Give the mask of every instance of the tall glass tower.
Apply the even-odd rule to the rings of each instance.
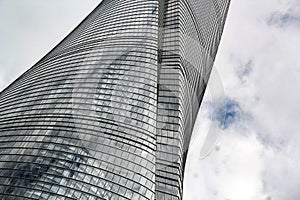
[[[68,36],[36,64],[0,93],[0,199],[85,199],[90,200],[97,199],[178,200],[182,199],[182,186],[185,162],[194,122],[203,96],[221,37],[230,0],[103,0]]]

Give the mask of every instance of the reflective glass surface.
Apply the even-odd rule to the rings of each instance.
[[[186,158],[192,131],[214,61],[221,36],[229,4],[229,0],[167,0],[160,1],[159,26],[160,35],[159,42],[158,102],[157,121],[157,140],[156,163],[156,195],[157,199],[182,199],[182,185]]]
[[[139,200],[156,199],[181,199],[184,165],[193,126],[217,50],[230,0],[103,0],[95,10],[59,44],[36,64],[15,81],[0,94],[0,199],[135,199]]]

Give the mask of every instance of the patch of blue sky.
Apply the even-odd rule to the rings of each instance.
[[[216,121],[222,129],[226,129],[235,123],[240,121],[242,116],[242,111],[239,103],[236,101],[232,99],[228,99],[227,97],[225,104],[217,104],[214,109],[212,116],[212,120]]]

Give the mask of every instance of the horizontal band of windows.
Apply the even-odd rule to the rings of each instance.
[[[45,91],[49,91],[48,92],[52,90],[54,91],[60,89],[66,90],[65,94],[69,93],[72,94],[74,89],[74,83],[75,85],[76,83],[77,82],[71,83],[73,82],[65,83],[68,81],[72,81],[74,78],[67,76],[68,78],[63,79],[64,83],[60,85],[68,85],[61,88],[54,85],[52,86],[56,86],[57,87],[51,89],[51,88],[48,89],[44,86],[40,84],[42,83],[38,81],[33,81],[36,83],[33,85],[28,85],[28,90],[25,86],[22,91],[19,92],[16,90],[17,88],[1,98],[0,104],[0,108],[3,105],[7,105],[10,101],[8,100],[15,101],[16,95],[15,93],[21,93],[24,97],[26,93],[25,91],[32,91],[27,93],[29,95],[36,94],[34,93]],[[145,85],[144,81],[136,82],[138,81],[128,80],[120,80],[125,84],[120,84],[119,87],[125,87],[123,86],[129,87],[133,89],[140,89],[140,87],[134,87],[130,85],[130,83],[134,83],[138,84],[139,83],[151,88],[153,88],[155,83],[155,80],[147,79],[150,83]],[[49,76],[47,79],[46,75],[44,80],[48,80],[48,84],[54,81],[49,80]],[[118,81],[121,79],[116,79],[108,78],[110,79],[105,78],[108,80],[114,80]],[[135,77],[140,78],[147,80],[145,77],[138,76]],[[46,96],[44,95],[39,94],[37,95],[33,95],[36,96]],[[37,91],[33,90],[33,88],[36,89],[42,89]],[[146,91],[154,93],[150,89],[150,91],[145,89]],[[45,86],[47,82],[42,82]],[[78,81],[77,84],[81,83],[82,85],[83,83]],[[84,78],[80,78],[82,80],[87,80]],[[58,79],[59,77],[59,72],[57,75]],[[110,85],[110,83],[108,83],[104,85]],[[131,74],[130,78],[135,76],[133,76]],[[75,80],[79,80],[79,78],[76,78]],[[35,88],[34,87],[34,86],[39,86]],[[151,86],[151,82],[153,82],[152,84]],[[98,88],[94,88],[95,90]],[[99,81],[98,83],[101,81],[97,80]],[[69,86],[69,87],[66,86],[70,85]],[[79,89],[77,88],[75,88],[75,89]],[[69,96],[72,97],[72,96],[73,95]]]
[[[152,146],[145,144],[144,147],[140,144],[144,141],[137,141],[125,138],[125,140],[123,136],[119,136],[117,139],[112,137],[104,137],[103,140],[97,140],[95,136],[94,138],[90,135],[81,135],[80,137],[83,138],[79,140],[70,136],[63,135],[59,135],[57,141],[56,145],[58,145],[57,148],[59,147],[63,148],[63,143],[59,140],[65,139],[70,148],[78,147],[83,148],[88,151],[93,155],[99,152],[107,151],[118,152],[130,152],[130,154],[135,155],[138,160],[149,160],[149,162],[153,162],[154,155],[154,151],[150,149]],[[22,137],[28,138],[28,144],[43,144],[48,145],[42,141],[38,141],[34,143],[34,138],[38,139],[44,135],[36,134],[38,136],[34,136],[27,134],[18,134],[20,135],[15,137]],[[18,144],[22,145],[21,141],[17,143],[8,139],[10,137],[1,137],[2,140],[6,142],[0,144],[0,148],[4,150],[7,148],[7,143],[13,146],[10,147],[14,147],[13,145],[18,145]],[[51,138],[56,139],[48,135],[44,140]],[[81,146],[78,146],[77,143],[80,143]],[[76,134],[75,137],[79,137]],[[107,145],[111,143],[111,146]],[[14,138],[12,135],[12,138],[16,139]],[[48,143],[51,144],[53,143]]]
[[[93,110],[95,113],[92,117],[86,114],[88,112],[92,110],[77,107],[74,107],[75,111],[74,110],[72,114],[74,119],[74,115],[75,116],[77,120],[82,117],[88,116],[90,117],[89,120],[93,120],[94,122],[99,123],[99,120],[112,120],[111,117],[115,118],[115,122],[123,122],[125,126],[140,128],[143,128],[138,125],[132,125],[131,122],[135,122],[137,123],[139,122],[150,127],[155,128],[155,124],[149,122],[154,119],[155,115],[154,113],[152,118],[148,117],[148,115],[139,113],[134,111],[122,109],[122,110],[126,111],[130,111],[134,116],[135,113],[136,117],[134,117],[134,118],[125,114],[119,113],[115,113],[103,110],[95,111]],[[17,108],[23,108],[21,107],[27,108],[22,112],[32,112],[33,110],[39,112],[43,111],[47,111],[48,114],[52,114],[51,110],[52,111],[59,111],[59,109],[55,108],[31,108],[27,106],[29,105],[24,105]],[[37,119],[36,123],[37,122],[42,122],[44,123],[49,122],[50,125],[51,123],[52,122],[57,122],[58,118],[50,117],[48,115],[49,121],[42,120],[36,117]],[[4,113],[3,116],[4,120],[1,120],[2,124],[0,127],[5,127],[6,123],[4,122],[9,121],[12,123],[17,120],[7,120],[5,119],[6,117]],[[129,117],[128,122],[122,120],[118,121],[117,117]],[[25,118],[26,114],[25,116],[22,116],[22,118],[27,120],[24,120],[25,124],[30,119],[35,119],[33,118]],[[49,105],[53,105],[53,103],[45,103],[40,105],[43,105],[41,106]],[[81,125],[94,126],[91,124],[83,124]],[[120,110],[120,108],[115,108],[116,112]],[[97,112],[102,112],[100,113],[104,115],[100,115],[96,114]],[[17,114],[16,112],[12,112],[8,114],[12,114],[16,113]],[[55,121],[51,121],[50,118],[53,118]],[[83,120],[87,120],[88,118],[83,118]],[[144,121],[145,119],[147,122],[146,124]],[[86,104],[82,103],[80,104],[84,105]],[[145,128],[145,133],[147,132]],[[110,108],[111,111],[111,107],[106,107]],[[91,104],[89,105],[93,105],[95,104]],[[35,107],[36,105],[32,106]],[[71,107],[69,110],[72,109]],[[79,105],[79,103],[76,104]],[[104,108],[107,106],[103,107]],[[19,120],[21,119],[20,117]],[[22,122],[17,122],[20,123]]]
[[[74,175],[81,177],[81,173],[85,177],[89,178],[89,179],[93,178],[100,181],[103,180],[112,184],[113,185],[117,185],[124,188],[132,190],[134,188],[126,187],[124,183],[117,182],[113,182],[113,176],[117,176],[120,182],[121,179],[126,182],[128,181],[132,182],[132,186],[134,183],[147,190],[151,190],[151,188],[155,183],[147,177],[135,171],[124,168],[117,166],[113,163],[107,161],[101,160],[101,162],[106,163],[107,166],[113,166],[110,169],[92,166],[81,163],[79,164],[81,165],[94,168],[94,170],[99,170],[99,173],[103,173],[103,177],[102,175],[99,179],[98,175],[94,175],[89,172],[84,172],[79,169],[73,169],[65,168],[55,165],[49,165],[49,162],[47,165],[48,171],[36,171],[36,173],[42,173],[42,175],[51,176],[56,177],[62,179],[64,178],[69,180],[83,184],[87,184],[91,186],[98,187],[94,183],[88,182],[80,179],[76,179],[76,176],[72,177],[67,177],[62,175],[58,173],[55,169],[74,171]],[[26,165],[24,164],[32,165],[36,165],[37,169],[39,167],[45,166],[46,164],[40,163],[24,162],[18,161],[14,162],[8,161],[0,161],[1,162]],[[14,169],[10,168],[0,167],[1,171],[8,170],[12,172],[14,171],[19,172],[30,172],[34,173],[35,172],[21,169]],[[28,180],[35,180],[30,178],[22,177],[8,177],[6,178],[11,178],[23,180],[23,179]],[[122,170],[124,170],[122,176],[122,172],[118,173],[114,167],[118,167]],[[49,184],[61,186],[60,182],[52,182]],[[147,184],[140,184],[141,179],[145,179],[143,180],[149,183]],[[111,178],[108,178],[107,174],[110,174]],[[132,174],[131,175],[127,175],[127,173]],[[0,177],[4,177],[1,174]],[[129,180],[129,176],[132,178]],[[40,179],[35,181],[41,181]]]
[[[28,82],[25,84],[19,87],[23,86],[23,90],[21,91],[16,90],[20,87],[15,88],[9,94],[11,95],[5,95],[6,98],[1,98],[1,101],[11,99],[11,97],[16,95],[15,93],[23,94],[27,91],[31,90],[31,94],[36,93],[35,90],[38,92],[54,90],[59,89],[63,89],[67,91],[70,90],[76,89],[77,84],[92,84],[88,82],[85,76],[94,76],[90,78],[96,80],[93,84],[99,84],[102,82],[102,85],[107,85],[107,88],[109,88],[108,86],[114,87],[113,83],[105,83],[104,80],[114,80],[115,82],[119,82],[118,86],[120,87],[124,86],[122,83],[129,87],[133,89],[139,89],[142,87],[134,87],[134,83],[143,85],[146,87],[154,88],[156,80],[154,75],[148,74],[150,76],[146,77],[147,73],[143,74],[138,72],[135,74],[125,74],[121,76],[128,79],[121,79],[117,77],[116,78],[112,77],[104,77],[107,76],[119,76],[118,74],[112,73],[103,73],[98,75],[102,75],[101,79],[95,77],[95,74],[89,73],[75,74],[65,75],[59,76],[59,73],[55,74],[57,76],[52,76],[50,80],[47,76],[43,76],[41,80],[35,80]],[[134,72],[127,70],[121,70],[125,72],[132,73]],[[63,85],[68,85],[65,87],[58,87]],[[94,89],[97,89],[98,85],[95,85]],[[154,93],[153,89],[148,92]],[[135,77],[137,79],[129,80],[131,79]],[[141,79],[143,81],[135,81]],[[33,83],[30,86],[29,83]],[[46,84],[48,88],[45,88]],[[119,69],[115,72],[120,71]],[[27,85],[28,89],[25,87]],[[147,91],[149,90],[144,89]]]
[[[137,15],[137,13],[140,14],[144,14],[148,16],[152,16],[156,18],[157,18],[157,14],[156,10],[158,5],[156,4],[145,4],[145,2],[140,4],[136,2],[135,1],[134,5],[121,6],[117,6],[113,7],[113,11],[109,10],[109,14],[104,12],[99,13],[98,16],[97,16],[92,19],[93,21],[88,24],[87,28],[92,27],[96,27],[100,24],[104,22],[109,21],[109,19],[113,19],[118,18],[122,20],[124,18],[128,16],[134,16],[136,15],[141,17],[141,15]],[[81,33],[85,30],[81,31],[79,32]],[[92,28],[88,29],[89,30]]]
[[[121,41],[107,41],[103,39],[100,43],[92,43],[95,41],[90,41],[91,43],[79,43],[80,48],[76,48],[77,46],[73,48],[67,49],[61,52],[57,55],[53,55],[53,56],[44,60],[37,64],[41,67],[45,66],[47,67],[51,66],[55,64],[60,64],[60,61],[67,61],[67,58],[72,58],[76,57],[81,58],[76,55],[80,55],[82,59],[85,59],[97,56],[103,57],[102,59],[107,60],[106,56],[112,56],[117,57],[119,52],[123,52],[123,55],[126,53],[134,53],[129,56],[134,56],[134,54],[142,54],[146,55],[143,57],[149,58],[156,59],[157,53],[157,49],[154,48],[151,43],[151,46],[147,40],[147,44],[142,48],[138,47],[136,43],[130,43],[127,39],[127,43],[120,44],[117,46],[112,43],[117,43]],[[136,41],[137,38],[131,38]],[[113,38],[116,39],[121,39],[119,38]],[[121,38],[124,39],[124,37]]]
[[[54,193],[49,190],[42,188],[35,188],[33,185],[33,188],[28,185],[25,186],[25,185],[12,186],[7,184],[0,183],[1,186],[4,187],[12,187],[16,189],[19,188],[24,189],[28,189],[33,191],[49,193],[51,194],[52,193],[59,196],[59,197],[63,197],[69,199],[72,197],[61,194]],[[99,197],[94,194],[90,193],[81,189],[79,189],[65,185],[59,185],[51,183],[51,186],[57,186],[60,188],[65,188],[72,191],[77,191],[83,194],[94,196],[97,198]],[[110,190],[104,189],[106,188],[98,187],[104,190],[117,196],[119,196],[117,192],[114,192]],[[7,195],[12,196],[23,197],[22,195],[12,194],[7,193],[3,193],[5,197],[6,196],[7,198]],[[45,185],[50,185],[49,182],[43,181],[37,181],[40,183],[45,183]],[[1,178],[11,178],[13,177],[6,176],[2,176]],[[20,180],[25,179],[26,181],[26,178],[20,178]],[[120,187],[122,186],[117,185]],[[16,179],[15,177],[14,179]],[[76,181],[78,181],[77,179]],[[41,198],[40,196],[39,198]],[[30,199],[32,199],[31,197]]]
[[[117,66],[124,66],[123,69],[130,69],[130,67],[136,67],[136,69],[139,69],[139,67],[146,67],[150,69],[148,70],[154,70],[155,68],[153,63],[149,62],[152,58],[151,57],[127,56],[131,59],[120,59],[121,57],[126,55],[120,55],[120,58],[113,56],[111,56],[113,58],[109,58],[110,56],[108,55],[104,55],[109,57],[101,60],[101,62],[98,60],[93,60],[94,57],[90,57],[91,60],[74,61],[77,59],[67,60],[61,63],[56,63],[56,65],[50,65],[49,67],[53,67],[49,69],[53,69],[54,67],[55,66],[57,70],[55,70],[61,73],[60,70],[66,69],[70,69],[65,72],[74,71],[72,72],[77,72],[81,69],[79,68],[87,65],[91,67],[94,66],[98,66],[97,70],[104,69],[109,70],[109,69],[113,70],[114,68],[110,65]],[[36,70],[35,73],[41,72],[39,71],[42,70],[47,70],[48,66],[47,68],[41,68],[40,70]],[[70,67],[72,66],[77,67],[75,66],[76,63],[79,69],[74,69]],[[104,66],[100,68],[99,68],[102,64]],[[144,64],[148,64],[146,66],[142,65]],[[46,72],[44,71],[40,71],[44,73]],[[142,58],[138,60],[137,59],[137,58]],[[27,77],[25,78],[29,77],[31,76],[25,76]],[[23,79],[26,77],[22,77]],[[75,62],[70,62],[73,61]],[[137,64],[132,64],[135,63]],[[71,74],[74,75],[76,74]]]
[[[103,133],[102,135],[105,139],[111,143],[113,143],[112,148],[116,150],[122,150],[136,152],[135,154],[142,159],[143,159],[142,153],[145,151],[145,152],[150,154],[148,157],[154,156],[154,152],[153,148],[156,146],[148,144],[143,144],[144,140],[137,140],[137,137],[127,138],[129,137],[124,134],[124,136],[119,133],[117,134],[112,133],[108,135],[108,134]],[[92,141],[89,139],[85,139],[86,137],[95,136],[96,138],[99,137],[99,134],[91,134],[83,135],[86,133],[81,133],[78,129],[80,135],[81,134],[82,139],[79,141],[89,143],[92,147],[85,147],[89,150],[96,152],[98,152],[99,151],[95,148],[94,148],[92,144],[98,145],[105,145],[96,141]],[[23,136],[33,138],[38,138],[39,135],[41,137],[45,135],[35,134],[35,136],[34,136],[27,134],[17,134],[16,137],[20,137]],[[80,142],[74,138],[69,136],[59,135],[60,138],[64,138],[70,142],[74,141],[75,142]],[[22,130],[33,130],[28,128],[26,129],[25,128],[21,129],[15,129],[16,130],[18,131]],[[72,133],[78,134],[78,132],[72,131],[74,132]],[[67,131],[66,129],[62,129],[63,131]],[[17,127],[13,127],[12,130]],[[3,141],[3,136],[1,136],[1,137]],[[13,135],[10,136],[13,137]]]
[[[153,148],[155,147],[149,140],[145,141],[144,137],[140,138],[140,136],[132,135],[133,137],[129,138],[126,134],[122,135],[118,133],[120,135],[109,134],[105,131],[97,134],[89,133],[74,132],[68,131],[70,132],[59,134],[54,135],[56,136],[47,136],[40,134],[36,133],[33,135],[31,134],[21,133],[14,135],[13,134],[7,135],[1,135],[0,137],[4,142],[0,142],[0,147],[7,146],[6,142],[10,142],[13,143],[17,139],[13,137],[21,137],[23,136],[28,138],[29,143],[33,141],[38,141],[39,137],[46,136],[44,137],[49,138],[58,137],[57,140],[63,138],[70,142],[71,147],[76,147],[76,145],[72,145],[72,143],[83,142],[90,144],[90,146],[84,148],[88,149],[86,150],[91,150],[96,152],[99,150],[95,146],[101,145],[109,147],[110,146],[102,142],[106,141],[112,144],[111,147],[116,150],[122,150],[134,153],[143,160],[143,156],[138,154],[143,154],[144,150],[147,154],[150,153],[149,157],[154,156],[154,152]],[[90,139],[85,139],[89,137],[99,138],[101,135],[101,140],[97,142],[97,139],[92,140]],[[9,140],[9,137],[13,138],[13,142]],[[73,133],[75,135],[70,135]],[[56,143],[59,144],[61,143]]]
[[[102,55],[107,57],[99,61],[99,59],[92,59],[97,57],[95,56],[90,56],[87,61],[86,57],[82,57],[82,58],[83,59],[78,61],[76,58],[68,59],[63,62],[53,63],[53,65],[46,66],[48,67],[46,68],[44,67],[40,69],[35,69],[35,73],[39,72],[40,70],[47,70],[47,68],[52,67],[51,70],[55,66],[58,71],[57,67],[64,66],[66,66],[66,69],[71,66],[67,66],[70,65],[79,64],[79,66],[87,66],[85,65],[98,66],[102,64],[103,64],[103,68],[107,66],[114,65],[119,66],[126,65],[123,67],[133,66],[138,67],[140,66],[144,68],[143,63],[150,65],[147,67],[152,66],[154,66],[151,69],[155,68],[153,62],[151,62],[151,60],[156,61],[153,57],[157,55],[152,55],[148,53],[149,56],[135,56],[137,55],[130,56],[126,56],[129,58],[125,59],[120,59],[127,54],[123,53],[125,54],[118,57],[111,55],[112,56],[106,55]],[[73,68],[72,71],[76,71]],[[41,71],[41,72],[45,73],[45,71]],[[31,76],[25,76],[27,77],[25,78],[30,77]],[[135,64],[130,64],[132,63],[137,63]],[[112,61],[111,62],[111,63],[108,62]]]
[[[142,25],[138,25],[129,27],[123,26],[125,25],[120,25],[120,27],[112,27],[107,29],[103,29],[103,31],[92,34],[90,34],[86,37],[80,38],[67,45],[63,48],[61,46],[60,50],[67,49],[65,48],[70,48],[75,45],[80,43],[83,41],[90,41],[94,39],[94,38],[98,38],[101,37],[102,39],[106,39],[107,41],[112,40],[115,38],[124,37],[128,36],[130,40],[130,37],[146,37],[150,45],[152,40],[152,42],[157,41],[157,37],[154,33],[158,30],[154,28],[150,28],[148,24],[144,24]],[[146,31],[140,31],[144,29]],[[104,36],[110,36],[108,37],[104,38],[106,37]]]
[[[102,173],[103,175],[100,180],[102,179],[106,181],[113,181],[103,177],[107,177],[106,174],[111,174],[119,177],[125,180],[132,176],[131,182],[141,185],[140,178],[144,179],[145,183],[148,179],[148,184],[143,186],[151,191],[151,185],[155,184],[146,174],[142,174],[138,171],[137,166],[142,170],[148,173],[155,174],[147,168],[133,162],[133,168],[129,169],[128,167],[124,166],[118,165],[114,162],[110,162],[107,160],[96,159],[100,162],[98,166],[96,166],[78,162],[71,162],[79,167],[76,167],[71,168],[63,164],[62,162],[65,161],[64,163],[70,163],[70,160],[65,160],[60,158],[48,156],[43,154],[39,155],[22,154],[21,156],[31,157],[29,159],[39,158],[43,157],[44,164],[43,162],[36,163],[38,162],[19,161],[1,160],[0,163],[11,164],[22,164],[23,166],[26,164],[30,165],[33,168],[30,170],[36,169],[36,172],[23,169],[19,169],[0,167],[1,171],[0,174],[4,173],[3,169],[4,170],[14,171],[19,172],[27,172],[39,174],[42,173],[48,175],[52,175],[59,178],[63,178],[84,183],[91,185],[93,185],[96,183],[91,183],[91,178],[99,180],[98,173]],[[76,176],[83,177],[89,177],[89,182],[85,181],[76,179]],[[72,177],[64,175],[63,171],[72,171],[74,175]],[[8,155],[11,157],[16,156],[20,156],[20,154],[0,154],[3,156]],[[47,171],[38,171],[38,169],[46,166]],[[133,177],[137,175],[141,177],[137,180],[133,179]],[[53,159],[58,162],[49,163]],[[99,172],[96,174],[92,173],[95,171]],[[122,159],[119,157],[114,157],[117,159]],[[104,166],[111,166],[108,168]],[[86,169],[90,167],[92,169]],[[59,153],[64,153],[62,152],[56,152]],[[104,163],[106,164],[101,167]],[[119,173],[116,171],[120,170]],[[27,178],[25,177],[19,177],[22,178]],[[30,149],[26,149],[27,151]]]
[[[53,85],[53,88],[51,88],[51,85],[45,88],[41,83],[35,85],[39,86],[39,87],[26,89],[25,87],[20,93],[23,95],[21,96],[18,94],[13,93],[5,98],[1,99],[0,106],[4,108],[3,111],[8,110],[8,105],[17,105],[19,100],[28,99],[27,95],[30,95],[31,100],[32,99],[40,97],[49,99],[54,98],[49,96],[65,94],[64,95],[69,100],[72,98],[76,99],[75,94],[83,94],[87,93],[83,91],[84,88],[89,89],[89,91],[117,91],[125,94],[129,92],[114,88],[100,88],[94,87],[96,88],[85,87],[83,86],[79,88],[80,84],[89,84],[87,83],[81,83],[79,82],[75,83],[65,83],[61,84],[65,87],[58,87],[61,85]],[[131,98],[132,100],[136,100],[149,104],[150,99],[153,101],[156,101],[156,94],[152,91],[145,88],[145,87],[149,88],[154,88],[154,84],[152,85],[148,84],[144,84],[145,80],[144,82],[136,82],[132,80],[122,80],[123,84],[118,85],[114,83],[114,87],[118,86],[123,87],[131,88],[131,90],[135,90],[135,89],[144,91],[146,92],[138,93],[130,92],[131,96],[138,95],[149,100],[145,101],[138,98]],[[135,83],[140,83],[145,85],[144,88],[138,87],[133,87],[132,84]],[[109,95],[105,93],[97,93],[93,94],[98,96],[102,95]],[[112,97],[118,97],[127,98],[127,97],[114,94]],[[102,84],[102,86],[106,85],[108,86],[112,86],[111,82],[106,84]],[[106,79],[109,80],[114,80],[118,81],[118,79]],[[74,84],[78,84],[78,87],[74,87]],[[60,92],[56,92],[58,90],[63,90]],[[55,92],[50,94],[50,90],[51,91]],[[85,80],[84,77],[80,79]],[[142,77],[137,77],[138,78],[144,78]],[[69,96],[68,98],[68,94],[70,94]],[[72,80],[74,79],[69,79]],[[153,80],[148,80],[151,81]],[[93,98],[94,99],[97,97]],[[86,98],[81,98],[84,99]]]
[[[80,155],[78,153],[70,152],[63,149],[67,149],[65,148],[75,149],[77,148],[87,152],[87,156],[82,155],[82,161],[86,162],[86,159],[91,159],[95,160],[95,159],[90,152],[95,152],[92,154],[102,153],[106,153],[105,156],[107,155],[125,160],[126,158],[116,155],[116,152],[120,153],[125,152],[129,156],[134,157],[136,161],[133,160],[129,161],[133,164],[138,164],[142,169],[144,165],[149,165],[149,167],[154,164],[152,158],[154,157],[153,152],[144,150],[139,150],[143,152],[145,151],[147,155],[151,155],[146,158],[146,157],[140,155],[138,151],[138,146],[136,147],[125,141],[118,141],[111,138],[106,138],[107,143],[101,143],[94,141],[69,137],[58,136],[57,142],[46,140],[48,141],[43,141],[47,138],[51,138],[55,139],[55,136],[46,136],[43,140],[37,141],[39,140],[34,140],[35,138],[40,139],[41,135],[38,136],[26,135],[24,136],[29,139],[27,140],[28,145],[32,144],[33,145],[42,145],[38,147],[33,147],[23,146],[25,141],[15,141],[17,139],[13,137],[14,141],[6,140],[5,140],[2,135],[1,139],[5,141],[0,143],[0,151],[1,149],[0,155],[6,155],[4,151],[10,151],[14,149],[38,150],[42,151],[43,150],[54,153],[57,152],[62,152],[67,155],[72,154]],[[96,144],[97,148],[87,147],[84,142]],[[55,146],[54,149],[50,149],[46,148],[50,145],[51,146]],[[63,138],[67,140],[60,143],[58,139],[63,139]],[[81,143],[81,146],[76,145],[77,143]],[[127,146],[126,151],[123,146]],[[118,142],[119,144],[115,144]],[[92,156],[88,156],[90,154]],[[113,152],[115,153],[108,153]]]
[[[14,154],[8,153],[14,149],[33,150],[46,151],[50,153],[64,153],[64,155],[76,155],[81,157],[82,162],[88,162],[88,159],[96,161],[100,158],[95,158],[88,152],[94,152],[93,154],[100,153],[101,157],[107,157],[107,155],[120,159],[120,163],[124,162],[128,162],[127,165],[131,164],[132,165],[136,165],[142,168],[147,165],[150,169],[155,164],[153,160],[140,156],[137,151],[137,147],[130,146],[128,143],[120,142],[119,143],[128,145],[129,147],[126,151],[127,156],[125,154],[121,157],[114,154],[108,153],[109,149],[113,149],[110,151],[123,151],[115,145],[110,145],[111,143],[115,143],[113,139],[107,139],[110,143],[110,144],[99,143],[101,147],[107,147],[107,151],[102,151],[81,146],[75,145],[74,141],[69,141],[74,138],[59,136],[59,139],[65,138],[69,143],[63,143],[47,141],[32,141],[28,140],[28,144],[35,144],[33,145],[39,144],[43,146],[37,147],[33,147],[19,146],[17,145],[9,147],[11,148],[6,147],[8,143],[13,143],[13,141],[5,141],[7,144],[4,143],[6,146],[1,145],[0,150],[1,148],[1,155],[12,155]],[[77,149],[82,150],[86,154],[80,155],[79,153],[67,151],[67,148],[76,150]],[[46,145],[57,145],[52,149],[48,149]],[[42,136],[40,134],[39,136],[31,137],[32,139],[37,138]],[[127,159],[127,157],[133,157],[135,158],[132,160]],[[154,159],[154,155],[150,152],[146,152],[149,153]],[[79,140],[75,142],[83,142],[85,141]],[[76,164],[80,164],[80,162],[72,162]],[[27,156],[33,156],[35,155],[29,154]],[[124,166],[119,164],[119,168]],[[26,135],[25,137],[30,137],[30,135]],[[22,156],[26,156],[23,152]],[[49,158],[56,158],[54,157],[48,157]],[[37,154],[36,157],[40,157]],[[48,156],[42,156],[46,158]],[[69,161],[66,158],[65,161]],[[85,166],[89,166],[87,163]],[[16,156],[20,154],[15,154]],[[5,152],[6,150],[8,154]],[[106,160],[108,159],[103,159]]]
[[[101,22],[97,23],[93,22],[90,26],[85,28],[86,29],[78,34],[77,35],[76,40],[75,38],[71,41],[69,42],[73,42],[81,39],[86,36],[98,34],[99,36],[103,30],[109,30],[107,29],[122,27],[118,25],[124,25],[130,27],[138,26],[142,26],[147,25],[145,26],[149,27],[148,33],[150,29],[157,29],[157,24],[158,20],[157,15],[154,15],[145,11],[137,11],[133,13],[128,13],[123,17],[110,15],[109,18],[102,18]]]
[[[30,130],[34,131],[39,130],[49,130],[68,131],[73,133],[82,134],[87,134],[86,130],[87,131],[90,131],[90,136],[94,136],[99,137],[99,132],[95,133],[94,129],[90,129],[81,127],[75,127],[59,125],[59,130],[57,126],[43,125],[33,125],[27,124],[25,128],[24,124],[23,126],[12,123],[11,126],[6,125],[5,128],[0,128],[0,132],[13,131],[23,131]],[[138,137],[135,135],[128,135],[125,131],[122,136],[120,131],[116,133],[113,132],[119,130],[117,129],[111,129],[112,131],[108,133],[108,132],[103,133],[102,137],[104,137],[109,140],[114,140],[114,141],[126,144],[135,146],[135,148],[139,149],[140,152],[145,151],[151,154],[152,156],[156,146],[150,143],[147,145],[143,143],[146,139]],[[82,141],[87,142],[92,142],[89,140],[82,139]],[[22,136],[22,134],[18,134],[15,136]],[[119,149],[121,148],[116,146],[115,149]],[[29,136],[26,134],[24,134],[24,136]],[[99,128],[99,126],[98,126],[94,128]],[[71,137],[65,137],[67,139]],[[94,149],[89,149],[92,150],[97,151]],[[114,136],[116,138],[111,138]],[[45,135],[41,135],[39,136],[43,136]],[[140,141],[138,140],[136,139],[140,139]],[[39,134],[34,134],[37,135]]]
[[[149,131],[145,129],[141,129],[140,127],[132,126],[122,123],[114,123],[118,121],[112,121],[111,119],[103,118],[96,118],[82,112],[77,112],[73,114],[71,113],[70,112],[72,120],[68,117],[53,115],[52,113],[44,112],[43,112],[49,120],[45,120],[39,118],[35,121],[30,122],[29,119],[33,119],[37,117],[34,116],[39,116],[39,113],[38,115],[34,114],[26,114],[28,117],[26,122],[26,120],[21,124],[24,124],[24,126],[27,121],[27,125],[38,126],[44,126],[45,122],[48,122],[50,125],[54,127],[59,124],[64,124],[59,126],[62,126],[60,127],[71,128],[71,130],[73,125],[75,128],[74,119],[76,116],[75,120],[85,121],[87,122],[80,124],[84,127],[92,127],[97,129],[97,127],[99,128],[101,124],[108,127],[108,126],[115,127],[115,129],[111,128],[110,128],[113,132],[113,130],[117,130],[121,127],[123,131],[127,134],[131,135],[129,131],[128,130],[132,131],[135,133],[137,133],[143,130],[142,134],[153,139],[155,138],[154,133]],[[2,123],[0,130],[2,129],[6,129],[7,125],[11,125],[19,123],[20,118],[17,118],[10,121],[3,119]],[[146,125],[150,128],[151,127],[155,129],[152,124],[144,124]],[[81,129],[83,129],[87,131],[93,129],[83,128]],[[44,110],[36,109],[34,110],[38,111],[42,111]],[[7,121],[6,125],[4,126],[4,121]],[[55,119],[57,121],[52,121],[51,118]],[[60,117],[61,121],[58,121]],[[75,127],[77,128],[81,128],[82,127]],[[106,112],[108,114],[112,114],[107,112]],[[27,118],[21,117],[22,118],[26,119]],[[95,124],[90,124],[92,123],[97,123]],[[118,115],[115,116],[118,117]],[[55,124],[52,123],[55,122]],[[68,124],[69,126],[66,125]]]
[[[160,174],[159,171],[156,175],[156,183],[164,183],[170,185],[168,186],[178,187],[179,189],[180,185],[179,183],[182,181],[182,178],[179,177],[183,175],[181,174],[176,174],[172,175],[167,172],[163,173]]]

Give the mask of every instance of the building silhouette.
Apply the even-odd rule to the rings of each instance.
[[[229,5],[229,0],[103,0],[74,30],[36,64],[0,93],[0,199],[137,199],[141,200],[156,199],[168,200],[182,199],[182,184],[186,157],[193,127],[217,51]]]

